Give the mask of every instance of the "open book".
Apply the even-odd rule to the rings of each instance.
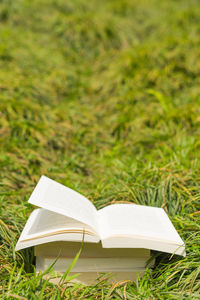
[[[25,248],[51,242],[62,241],[81,242],[83,235],[83,230],[85,233],[84,242],[98,243],[101,242],[103,248],[139,248],[156,250],[185,256],[185,248],[184,243],[178,234],[164,210],[161,208],[144,206],[132,204],[117,204],[109,205],[99,210],[86,198],[78,193],[52,180],[45,176],[42,176],[34,190],[29,200],[30,203],[40,208],[33,211],[28,220],[16,246],[15,250],[19,250]]]

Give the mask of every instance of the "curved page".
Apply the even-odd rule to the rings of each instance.
[[[29,247],[45,243],[59,241],[72,241],[81,242],[83,238],[83,231],[84,233],[84,242],[91,242],[96,243],[100,240],[93,228],[85,224],[71,218],[40,208],[33,211],[29,218],[21,235],[16,246],[15,250],[18,250]]]
[[[80,194],[65,186],[52,180],[45,176],[42,176],[39,181],[32,194],[28,202],[37,206],[66,216],[77,220],[94,228],[95,231],[98,232],[97,211],[93,204],[86,198]]]

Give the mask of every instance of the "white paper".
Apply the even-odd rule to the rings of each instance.
[[[138,247],[144,246],[144,243],[141,241],[146,241],[145,245],[150,244],[152,245],[152,240],[155,240],[156,247],[162,242],[174,245],[175,249],[184,244],[175,229],[170,220],[162,208],[150,207],[138,205],[124,204],[115,204],[106,207],[98,211],[99,221],[100,235],[103,242],[103,247],[111,247],[112,243],[114,247],[120,247],[121,244],[126,247],[134,247],[134,245]],[[113,238],[117,238],[114,240]]]
[[[57,241],[76,241],[80,242],[83,238],[83,233],[85,230],[84,241],[87,242],[92,242],[97,243],[100,239],[93,229],[89,226],[76,220],[67,217],[41,208],[33,211],[28,220],[22,232],[15,249],[16,251],[25,248],[45,243]]]
[[[34,221],[31,226],[27,233],[30,239],[31,236],[36,236],[48,233],[65,230],[72,230],[76,229],[82,231],[87,230],[94,233],[95,234],[94,230],[89,226],[81,222],[76,220],[57,213],[52,212],[42,208],[38,209],[37,210],[37,215],[34,220]]]
[[[77,220],[92,227],[98,233],[97,211],[93,204],[86,198],[80,194],[65,186],[50,179],[45,176],[42,176],[32,194],[28,202],[37,206],[66,216]]]

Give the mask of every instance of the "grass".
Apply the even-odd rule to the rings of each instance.
[[[199,1],[117,0],[102,1],[26,0],[0,0],[0,216],[0,281],[1,299],[200,299],[200,293],[200,142],[200,56],[199,52],[200,42],[200,10]],[[87,197],[99,208],[111,203],[126,201],[147,205],[160,206],[166,210],[180,235],[186,243],[187,258],[177,258],[162,254],[158,255],[156,266],[151,274],[148,269],[145,276],[136,283],[122,282],[114,286],[109,285],[104,277],[98,280],[96,285],[87,287],[76,285],[69,287],[55,286],[34,273],[32,249],[15,253],[14,248],[21,231],[33,207],[26,202],[42,173],[78,191]]]

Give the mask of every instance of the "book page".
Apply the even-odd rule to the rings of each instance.
[[[49,211],[45,209],[39,208],[41,209],[37,209],[37,215],[34,220],[30,228],[26,233],[29,238],[46,234],[54,232],[54,233],[59,232],[66,230],[76,231],[77,230],[90,232],[96,234],[96,232],[89,226],[81,222],[71,218]]]
[[[100,239],[96,232],[93,229],[93,228],[83,223],[68,217],[46,210],[42,208],[40,208],[33,211],[29,218],[27,222],[16,246],[16,250],[40,244],[45,243],[56,241],[75,241],[81,242],[83,237],[83,231],[84,233],[84,241],[92,242],[97,243]]]
[[[86,198],[80,194],[69,188],[45,176],[42,176],[39,181],[32,194],[28,202],[37,206],[63,215],[77,220],[86,224],[94,228],[94,230],[98,232],[97,210],[93,204]]]
[[[116,237],[120,238],[124,236],[124,237],[136,239],[155,240],[178,245],[182,245],[184,244],[175,229],[170,220],[165,212],[162,208],[150,207],[138,205],[126,204],[115,204],[106,207],[98,211],[100,228],[100,235],[102,240],[111,238]],[[114,243],[116,248],[117,244],[117,238]]]

